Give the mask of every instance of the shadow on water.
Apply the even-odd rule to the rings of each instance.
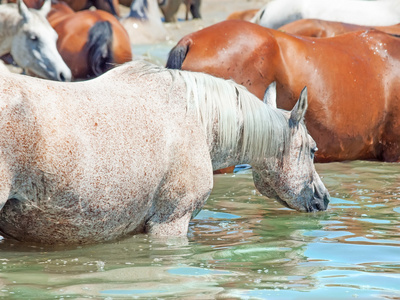
[[[333,199],[327,211],[309,214],[296,212],[283,207],[275,201],[260,196],[254,187],[250,171],[236,174],[216,175],[214,189],[206,206],[190,224],[190,230],[187,238],[159,240],[143,234],[112,243],[64,248],[50,248],[39,245],[28,245],[4,240],[0,240],[0,297],[11,299],[27,298],[31,299],[84,298],[109,299],[143,298],[220,299],[294,299],[373,298],[400,298],[399,284],[400,280],[400,194],[398,165],[373,162],[352,162],[316,165]]]

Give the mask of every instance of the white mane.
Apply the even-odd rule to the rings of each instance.
[[[188,110],[195,110],[209,138],[213,138],[212,133],[215,128],[215,124],[218,124],[219,143],[222,149],[238,149],[242,154],[252,159],[271,157],[280,157],[285,151],[284,147],[289,146],[289,129],[288,122],[282,111],[265,104],[252,94],[244,87],[230,80],[225,80],[202,73],[167,69],[145,63],[136,71],[145,73],[156,72],[169,72],[174,80],[181,79],[185,82],[187,90],[187,104]]]

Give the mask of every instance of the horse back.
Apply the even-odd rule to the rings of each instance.
[[[268,29],[246,21],[236,20],[227,20],[187,35],[179,41],[175,48],[170,52],[168,60],[167,67],[176,68],[193,71],[204,72],[220,78],[228,79],[232,79],[248,88],[257,96],[262,100],[265,90],[263,82],[272,81],[273,77],[269,76],[270,72],[266,70],[265,64],[270,63],[274,64],[274,57],[278,54],[276,41],[270,34]],[[257,68],[257,72],[255,72],[248,66],[253,66]]]
[[[387,125],[394,121],[393,117],[400,114],[398,102],[400,70],[400,39],[378,31],[353,31],[333,38],[303,38],[296,36],[290,36],[277,32],[275,35],[280,46],[284,69],[279,71],[286,75],[279,78],[278,102],[280,107],[287,109],[294,106],[296,93],[300,92],[302,87],[308,86],[310,108],[307,113],[308,127],[312,135],[318,142],[322,150],[319,154],[319,158],[324,160],[365,159],[382,158],[385,152],[382,143]],[[331,139],[326,136],[335,136],[336,142],[333,146]],[[396,133],[396,138],[400,139],[400,135]]]
[[[400,24],[389,26],[363,26],[359,25],[340,22],[320,20],[321,19],[301,19],[285,25],[279,28],[280,31],[292,34],[301,35],[312,37],[333,37],[345,33],[353,31],[368,30],[372,30],[376,29],[390,34],[399,35],[400,33]]]

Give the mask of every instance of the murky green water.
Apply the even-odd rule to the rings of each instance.
[[[157,240],[143,234],[113,243],[63,249],[28,246],[5,240],[0,240],[0,297],[7,299],[81,299],[85,298],[106,299],[156,299],[327,299],[376,298],[391,299],[400,298],[400,165],[365,162],[318,164],[318,170],[331,193],[332,201],[328,211],[314,214],[299,213],[282,207],[278,203],[258,195],[254,188],[250,173],[219,175],[215,176],[215,188],[205,208],[191,224],[188,239]]]

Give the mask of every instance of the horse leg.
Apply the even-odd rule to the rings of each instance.
[[[200,9],[201,1],[202,0],[191,0],[190,10],[192,15],[194,19],[201,19]]]
[[[186,12],[185,16],[185,20],[188,21],[190,8],[191,6],[191,0],[184,0],[185,8],[186,8],[185,12]]]
[[[185,236],[187,233],[190,219],[201,210],[211,191],[212,187],[212,169],[210,168],[206,179],[204,176],[193,178],[189,175],[190,180],[186,180],[178,179],[174,180],[162,188],[162,193],[157,196],[156,204],[152,209],[152,214],[146,223],[146,227],[145,231],[150,234],[156,236]]]
[[[0,212],[4,205],[7,201],[10,193],[11,185],[11,176],[6,162],[1,159],[0,162]]]
[[[187,234],[190,219],[202,208],[211,191],[213,183],[212,167],[208,149],[198,150],[205,147],[196,145],[192,148],[196,155],[186,155],[189,153],[181,153],[180,157],[174,161],[173,166],[164,178],[163,183],[159,188],[154,198],[153,205],[149,211],[146,223],[145,231],[156,236],[183,236]]]

